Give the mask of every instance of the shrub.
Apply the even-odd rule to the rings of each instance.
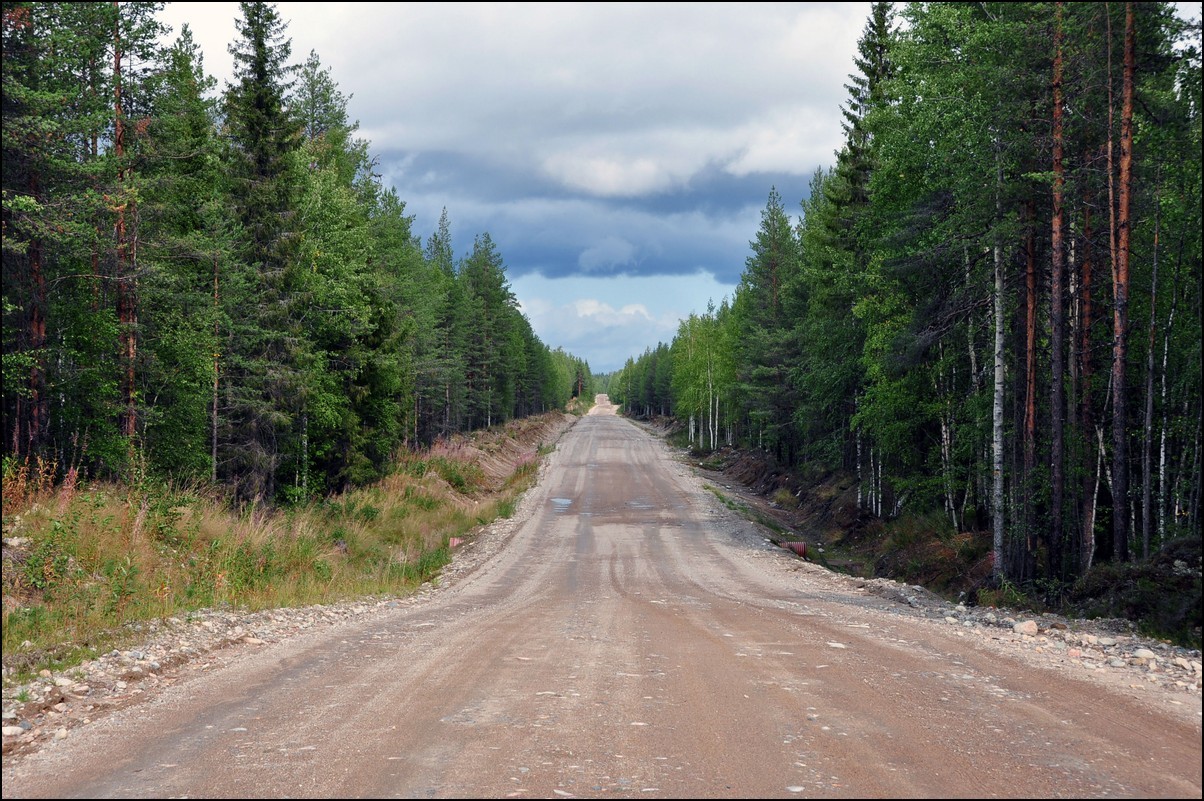
[[[1199,648],[1201,644],[1201,544],[1199,537],[1186,537],[1168,543],[1147,561],[1136,563],[1105,563],[1094,566],[1090,572],[1073,585],[1067,596],[1067,604],[1075,613],[1085,617],[1126,618],[1137,621],[1139,628],[1147,635],[1171,640],[1188,647]]]

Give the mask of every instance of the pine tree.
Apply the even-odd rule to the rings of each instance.
[[[115,297],[122,296],[134,276],[128,267],[116,276],[116,253],[111,243],[129,238],[112,236],[128,195],[118,165],[129,166],[100,145],[112,142],[126,106],[115,105],[118,84],[112,68],[115,42],[119,55],[127,44],[117,20],[127,19],[118,3],[5,3],[3,16],[4,344],[4,430],[11,453],[25,457],[40,455],[64,465],[115,473],[130,461],[129,439],[118,425],[120,415],[134,419],[120,398],[132,399],[128,361],[117,363],[119,337],[128,345],[137,334],[133,324],[119,330]]]

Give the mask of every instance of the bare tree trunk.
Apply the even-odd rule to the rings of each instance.
[[[857,494],[856,504],[859,511],[863,508],[863,492],[864,482],[862,466],[863,466],[863,458],[862,439],[860,430],[858,429],[855,434],[856,452]]]
[[[973,314],[972,312],[967,325],[967,336],[972,388],[976,395],[980,389],[980,380],[974,336]],[[967,246],[963,246],[963,257],[966,286],[969,287],[971,280],[970,260]]]
[[[951,392],[946,383],[943,366],[943,344],[938,344],[940,353],[935,387],[937,394],[942,400],[942,410],[940,416],[941,446],[940,445],[942,482],[945,499],[945,509],[950,516],[954,532],[960,531],[954,494],[954,483],[952,473],[952,404],[949,399]]]
[[[883,469],[882,452],[879,448],[877,451],[876,468],[875,507],[875,514],[880,517],[882,516],[882,503],[884,494],[883,485]]]
[[[1066,457],[1068,464],[1064,469],[1066,518],[1064,524],[1063,572],[1068,579],[1082,575],[1080,562],[1083,506],[1080,487],[1074,480],[1086,472],[1085,462],[1091,452],[1086,434],[1079,426],[1080,394],[1087,390],[1082,386],[1078,348],[1082,322],[1081,296],[1080,247],[1073,223],[1068,220],[1066,234],[1066,275],[1068,283],[1067,331],[1065,344],[1066,366],[1069,376],[1065,410],[1067,425],[1070,431]]]
[[[1036,399],[1037,377],[1036,345],[1037,335],[1037,289],[1035,241],[1034,242],[1036,220],[1035,203],[1029,202],[1026,208],[1025,256],[1026,260],[1024,301],[1025,305],[1025,386],[1023,428],[1023,446],[1022,515],[1026,552],[1030,555],[1036,553],[1035,532],[1035,510],[1032,498],[1032,483],[1036,465],[1036,426],[1037,408]]]
[[[1164,335],[1162,364],[1160,380],[1161,419],[1159,469],[1159,489],[1157,530],[1160,543],[1165,540],[1166,532],[1167,477],[1167,438],[1168,420],[1167,381],[1169,346],[1176,311],[1178,290],[1177,283],[1179,266],[1177,262],[1171,289],[1172,302]]]
[[[1103,426],[1095,428],[1097,443],[1094,477],[1088,507],[1088,516],[1092,522],[1097,518],[1097,505],[1102,478],[1108,468],[1105,459],[1105,447]],[[1096,546],[1094,535],[1082,542],[1082,572],[1085,574],[1092,568]],[[1109,485],[1111,484],[1109,472]]]
[[[1063,82],[1062,25],[1063,3],[1055,4],[1055,17],[1053,79],[1053,186],[1051,306],[1051,343],[1052,357],[1051,398],[1051,527],[1049,534],[1048,567],[1051,578],[1062,577],[1064,464],[1065,382],[1064,342],[1065,334],[1064,282],[1065,262],[1063,224],[1064,171],[1063,158]]]
[[[114,2],[115,17],[114,42],[114,153],[118,163],[116,221],[116,259],[115,272],[122,359],[122,397],[121,432],[128,442],[131,456],[133,452],[137,417],[135,380],[137,305],[135,298],[135,279],[130,242],[127,232],[126,212],[133,202],[126,190],[127,171],[124,161],[125,129],[122,102],[122,60],[123,56],[120,26],[120,3]]]
[[[952,437],[950,421],[947,413],[943,413],[941,417],[941,448],[943,481],[946,499],[945,505],[950,517],[955,532],[960,530],[957,507],[955,502],[951,463]]]
[[[1120,148],[1119,201],[1117,212],[1117,256],[1114,278],[1115,300],[1113,342],[1113,458],[1114,506],[1114,561],[1128,561],[1129,517],[1129,493],[1126,382],[1130,237],[1130,208],[1132,185],[1133,101],[1133,82],[1135,62],[1133,3],[1126,3]]]
[[[28,253],[33,298],[31,304],[28,331],[29,348],[31,353],[31,363],[29,379],[28,420],[25,434],[26,456],[31,458],[42,444],[49,419],[49,402],[46,384],[46,376],[43,367],[45,357],[43,351],[46,341],[47,284],[44,269],[41,239],[35,239],[29,244]],[[35,175],[30,180],[32,197],[37,197],[38,182]]]
[[[308,415],[306,411],[302,412],[302,433],[301,437],[302,445],[302,455],[300,469],[300,485],[302,492],[304,498],[308,498],[308,453],[309,449],[308,428]]]
[[[1188,530],[1199,531],[1199,515],[1201,484],[1200,470],[1201,466],[1201,420],[1197,417],[1197,425],[1194,442],[1192,466],[1190,471],[1186,471],[1191,489],[1186,513]]]
[[[715,382],[713,377],[709,377],[710,387],[710,449],[714,450],[719,447],[719,394],[715,390]]]

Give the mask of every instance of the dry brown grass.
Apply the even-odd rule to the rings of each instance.
[[[57,461],[39,456],[32,458],[6,459],[4,463],[2,482],[2,506],[3,514],[6,518],[11,513],[45,502],[54,491],[58,466]],[[71,475],[74,481],[75,471],[72,467]]]

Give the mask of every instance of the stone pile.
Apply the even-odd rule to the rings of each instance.
[[[854,585],[872,594],[888,598],[908,607],[917,616],[955,626],[964,634],[1008,643],[1019,649],[1046,656],[1048,661],[1063,667],[1080,667],[1089,671],[1127,671],[1129,681],[1142,682],[1138,686],[1156,685],[1163,689],[1191,693],[1200,696],[1202,684],[1201,652],[1139,636],[1130,621],[1118,619],[1076,620],[1050,614],[1027,616],[991,607],[968,607],[963,604],[950,604],[924,588],[887,579],[852,579]]]

